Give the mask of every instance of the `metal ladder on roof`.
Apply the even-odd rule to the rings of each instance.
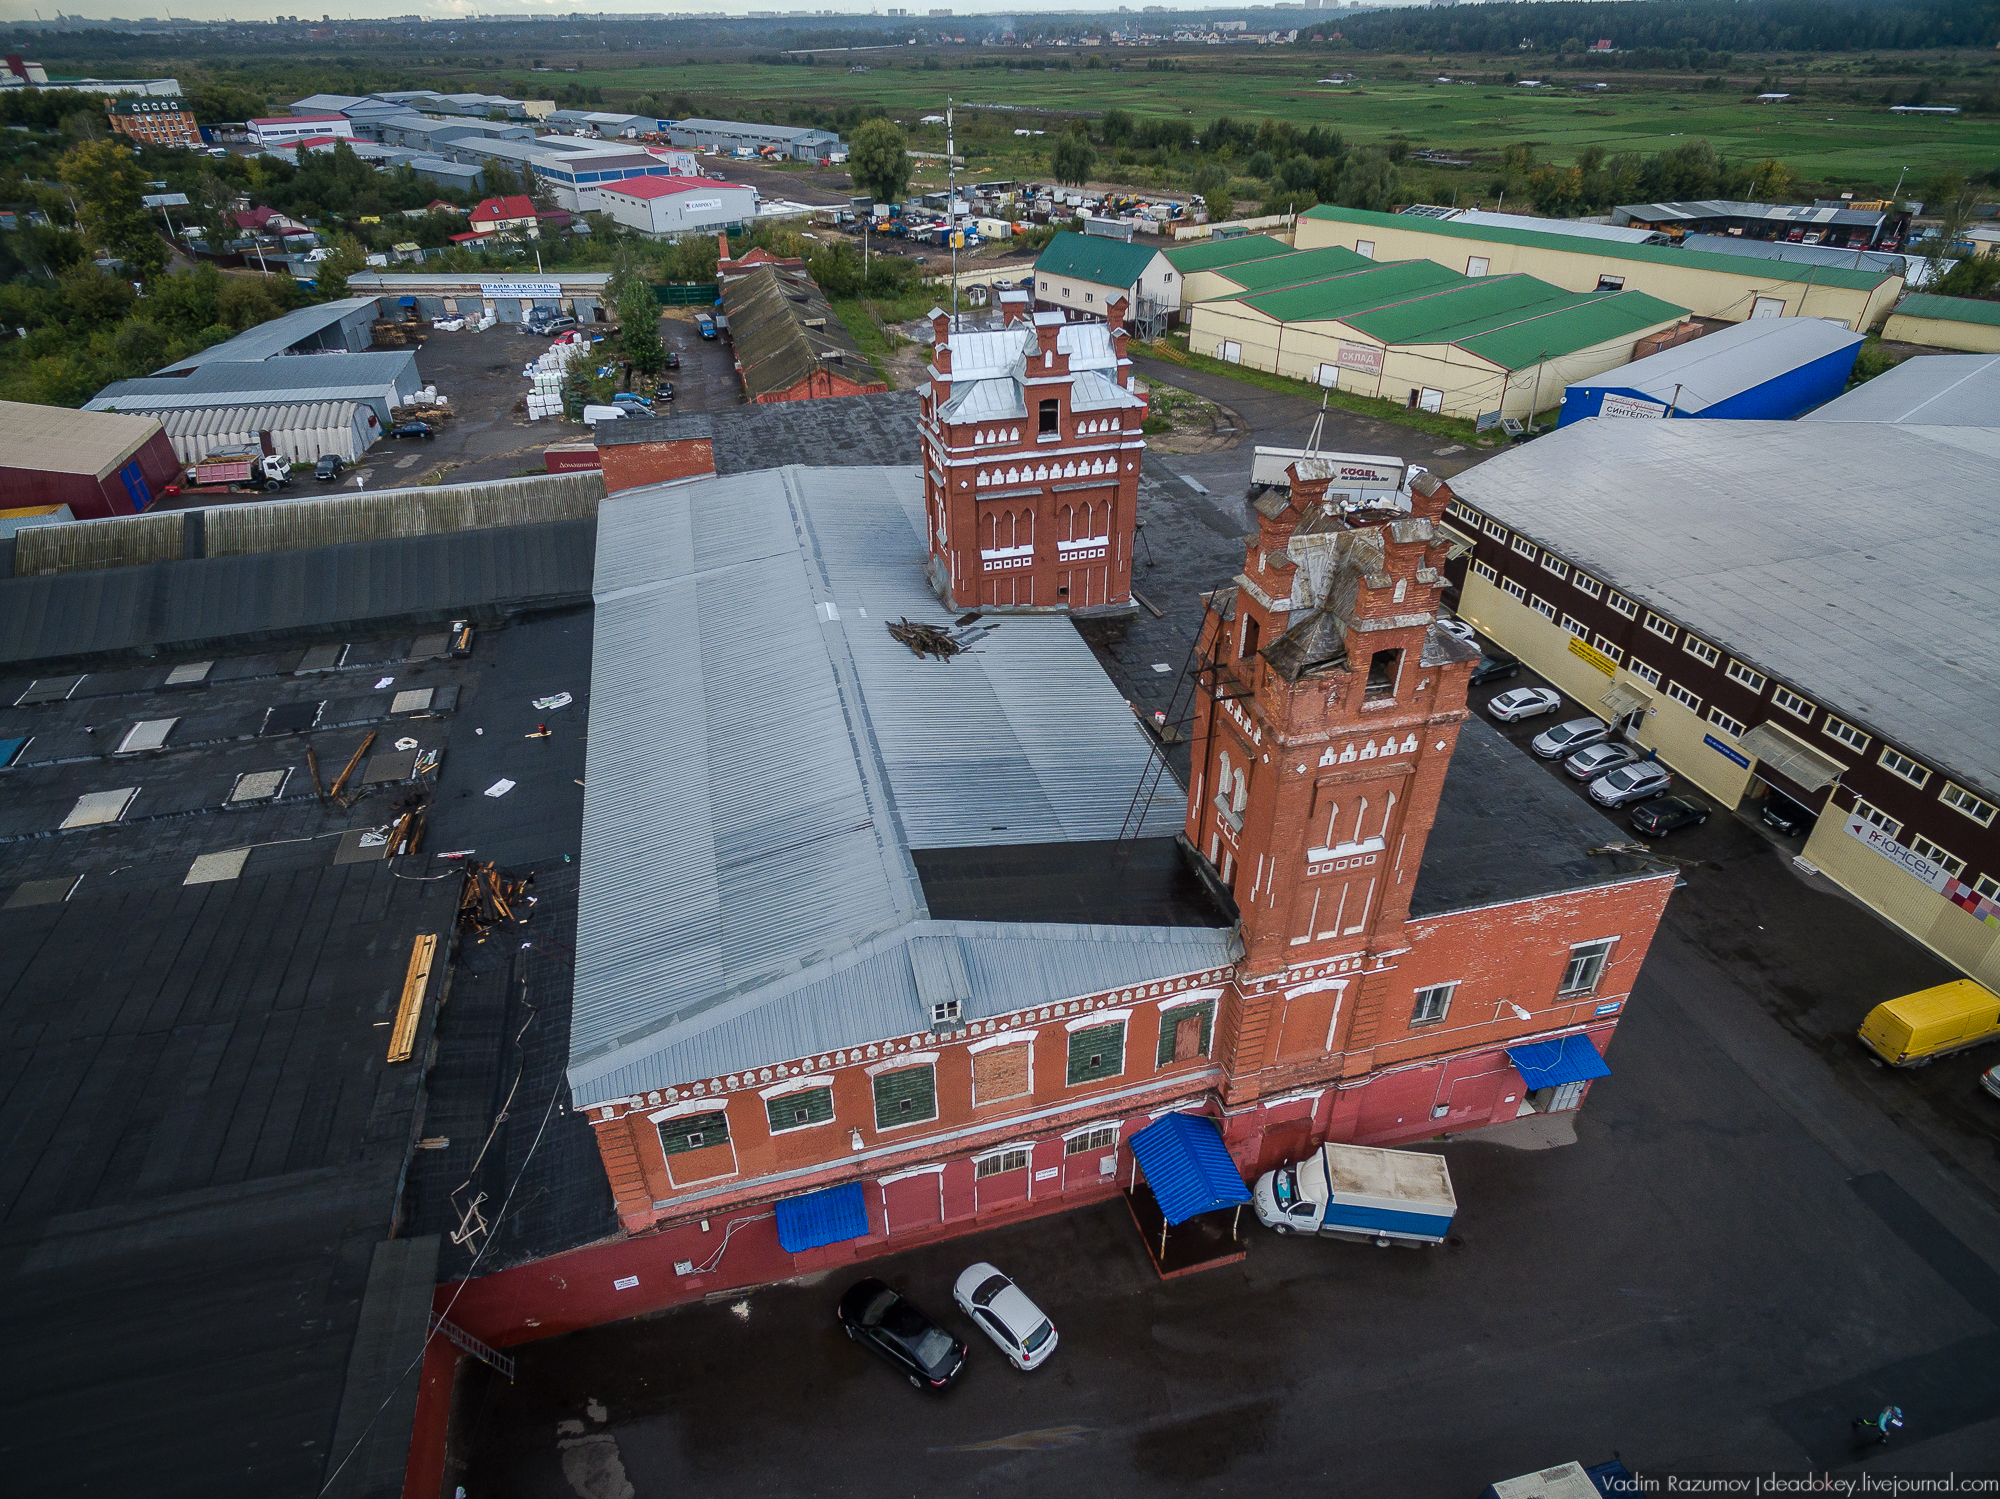
[[[433,1311],[430,1316],[430,1329],[432,1333],[440,1333],[460,1349],[500,1372],[510,1383],[514,1381],[516,1367],[514,1359],[497,1351],[448,1319]]]
[[[1192,718],[1196,698],[1203,690],[1214,696],[1213,675],[1219,670],[1222,633],[1219,620],[1210,641],[1208,659],[1200,660],[1202,639],[1214,608],[1211,597],[1204,597],[1204,613],[1191,642],[1169,704],[1162,717],[1160,732],[1146,732],[1150,756],[1141,774],[1118,837],[1118,842],[1140,837],[1162,779],[1170,772],[1165,732],[1171,730],[1185,739],[1185,731]]]

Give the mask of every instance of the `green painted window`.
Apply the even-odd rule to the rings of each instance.
[[[1072,1086],[1118,1076],[1122,1073],[1125,1033],[1124,1021],[1089,1027],[1070,1033],[1066,1082]]]
[[[825,1123],[833,1119],[834,1109],[831,1087],[823,1087],[796,1091],[767,1099],[766,1106],[770,1129],[774,1133]]]
[[[664,1120],[658,1126],[663,1150],[668,1156],[728,1142],[729,1137],[726,1112],[719,1111]]]
[[[876,1128],[885,1129],[930,1120],[937,1117],[934,1068],[926,1064],[877,1075],[874,1080]]]
[[[1181,1022],[1198,1017],[1199,1023],[1199,1043],[1196,1055],[1206,1058],[1210,1053],[1214,1005],[1212,1001],[1194,1005],[1187,1005],[1162,1011],[1156,1066],[1168,1066],[1175,1060],[1178,1030]]]

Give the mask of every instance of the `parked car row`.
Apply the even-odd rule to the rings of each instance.
[[[836,1318],[849,1338],[877,1354],[906,1377],[913,1387],[937,1391],[946,1389],[961,1375],[969,1354],[968,1345],[937,1324],[914,1303],[878,1279],[857,1281],[843,1296],[836,1309]],[[1009,1278],[990,1263],[980,1262],[963,1271],[952,1288],[954,1304],[998,1347],[1011,1364],[1025,1372],[1041,1366],[1054,1352],[1060,1340],[1051,1320]]]

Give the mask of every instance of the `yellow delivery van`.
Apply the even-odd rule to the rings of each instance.
[[[1989,1040],[2000,1039],[2000,997],[1970,980],[1958,980],[1909,994],[1876,1006],[1865,1018],[1858,1032],[1861,1041],[1892,1066],[1922,1065],[1942,1055]]]

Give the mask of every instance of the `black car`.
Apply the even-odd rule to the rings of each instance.
[[[394,426],[388,434],[393,439],[421,439],[428,440],[435,437],[437,431],[431,424],[421,421],[411,421]]]
[[[677,351],[668,349],[665,356],[665,368],[671,371],[678,370],[681,366],[681,359]]]
[[[1662,796],[1646,801],[1633,809],[1630,815],[1634,830],[1648,836],[1661,836],[1686,826],[1699,826],[1708,820],[1711,809],[1697,801],[1683,796]]]
[[[841,1299],[835,1315],[849,1337],[880,1355],[919,1389],[944,1390],[955,1380],[963,1369],[968,1351],[966,1345],[935,1324],[919,1308],[880,1280],[869,1278],[854,1284]]]
[[[1503,653],[1481,654],[1469,679],[1472,685],[1479,685],[1493,681],[1510,679],[1517,675],[1521,664],[1518,659]]]
[[[672,382],[663,380],[657,383],[656,400],[672,401],[675,397],[675,388]]]
[[[1774,791],[1764,799],[1759,816],[1764,825],[1785,836],[1802,836],[1810,833],[1816,821],[1816,815]]]
[[[314,478],[320,481],[330,481],[339,477],[344,467],[343,461],[337,454],[322,454],[315,463]]]

